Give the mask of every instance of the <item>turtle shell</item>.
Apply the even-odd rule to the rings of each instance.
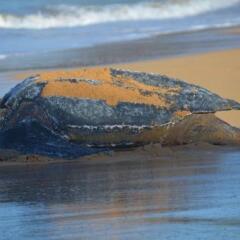
[[[41,126],[60,137],[70,141],[88,145],[100,146],[115,146],[135,144],[145,144],[151,142],[161,142],[169,128],[192,114],[204,114],[235,109],[240,109],[240,104],[232,100],[225,99],[211,92],[204,88],[162,75],[128,71],[109,68],[92,68],[70,71],[58,71],[44,72],[26,79],[10,91],[1,101],[1,108],[4,113],[0,119],[0,124],[2,131],[8,131],[19,126],[33,123]]]

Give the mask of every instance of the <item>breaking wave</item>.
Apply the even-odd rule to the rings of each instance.
[[[27,29],[43,29],[52,28],[69,27],[84,26],[94,24],[112,22],[121,21],[144,20],[155,20],[187,17],[188,16],[192,16],[211,11],[217,10],[228,7],[240,2],[239,0],[181,0],[183,1],[175,0],[172,0],[163,2],[155,1],[150,1],[133,4],[120,4],[100,6],[81,6],[65,5],[49,6],[36,12],[27,14],[22,16],[18,15],[0,13],[0,28],[8,28],[16,29],[20,28]]]

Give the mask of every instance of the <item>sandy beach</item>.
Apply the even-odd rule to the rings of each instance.
[[[137,62],[129,64],[124,64],[112,65],[114,67],[132,70],[164,74],[173,77],[204,87],[224,97],[238,101],[240,101],[240,49],[232,49],[230,50],[218,51],[201,54],[190,55],[172,58]],[[232,111],[230,112],[222,112],[217,114],[218,117],[237,127],[240,127],[240,111]]]
[[[240,0],[110,0],[33,0],[1,1],[0,8],[0,231],[0,240],[76,240],[80,239],[95,240],[197,240],[239,240],[240,232],[240,39]]]

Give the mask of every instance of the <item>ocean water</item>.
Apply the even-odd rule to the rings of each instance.
[[[100,44],[143,38],[155,35],[189,31],[196,31],[202,29],[236,26],[240,24],[240,0],[151,0],[147,1],[141,0],[31,0],[9,0],[0,2],[0,63],[14,57],[28,56],[33,54],[57,52],[57,51],[88,47],[94,46]]]

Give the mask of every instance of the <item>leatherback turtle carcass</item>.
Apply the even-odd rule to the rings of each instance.
[[[79,151],[75,149],[91,149],[102,147],[123,147],[159,142],[163,144],[178,144],[201,141],[211,142],[216,144],[233,143],[239,142],[240,137],[239,130],[216,118],[213,114],[218,111],[223,111],[235,109],[240,109],[240,104],[232,100],[225,99],[201,87],[161,75],[107,68],[92,68],[70,71],[56,71],[44,72],[28,78],[19,84],[3,97],[0,106],[0,141],[1,147],[16,147],[27,151],[31,149],[49,151],[53,153],[67,151],[68,146],[72,146],[68,152],[70,155]],[[90,151],[83,151],[84,155]]]

